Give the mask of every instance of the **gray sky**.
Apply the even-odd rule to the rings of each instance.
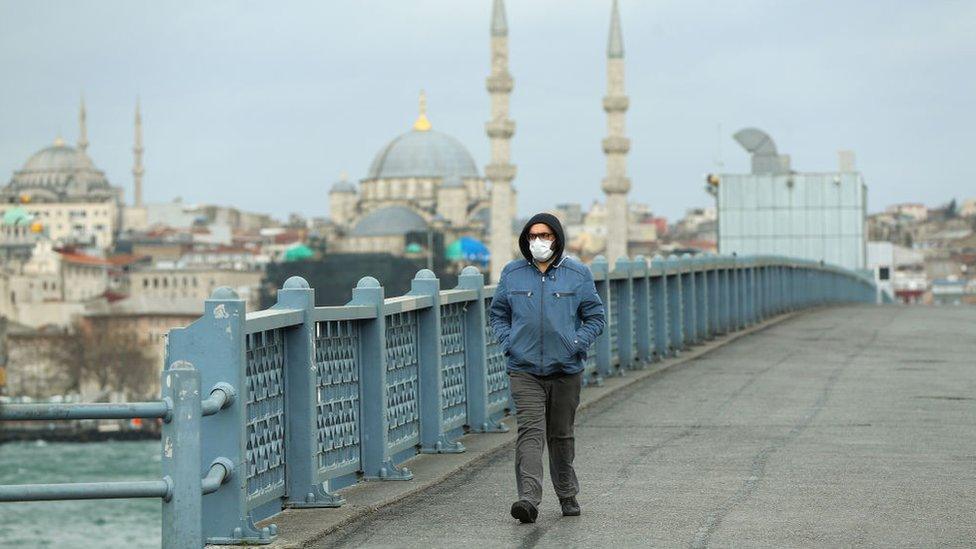
[[[90,156],[131,197],[132,120],[135,97],[141,95],[145,128],[146,199],[222,203],[283,216],[291,211],[324,216],[328,207],[327,189],[343,170],[354,180],[363,177],[374,154],[390,139],[409,129],[415,117],[418,89],[426,89],[432,126],[465,142],[482,170],[489,157],[484,125],[489,109],[487,92],[489,0],[364,0],[285,2],[0,1],[0,177],[4,182],[33,153],[61,134],[72,143],[77,137],[77,98],[83,90],[88,104]],[[852,148],[869,187],[870,210],[898,201],[922,201],[934,206],[953,197],[975,197],[976,109],[976,1],[789,1],[621,0],[626,57],[632,199],[649,203],[656,212],[674,219],[687,207],[711,203],[702,189],[702,175],[713,170],[720,149],[726,171],[747,171],[748,159],[729,136],[744,125],[766,129],[801,172],[834,170],[837,149]],[[598,196],[605,165],[599,142],[606,132],[601,103],[605,88],[605,53],[609,0],[508,0],[515,135],[513,145],[520,214],[546,208],[564,200],[588,203]]]

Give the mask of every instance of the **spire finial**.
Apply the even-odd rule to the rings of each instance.
[[[142,194],[142,182],[144,171],[142,160],[143,151],[142,126],[140,100],[137,95],[135,114],[134,146],[133,150],[134,154],[133,179],[134,177],[134,207],[143,207]]]
[[[612,5],[612,10],[611,21],[607,52],[608,58],[624,58],[624,50],[619,11],[617,0],[613,0]]]
[[[86,111],[83,92],[80,98],[79,121],[79,136],[77,144],[79,151],[83,154],[85,154],[89,143],[87,136]]]
[[[429,131],[432,126],[426,114],[427,108],[426,93],[421,89],[419,97],[419,114],[413,126],[413,129],[419,131]]]
[[[491,36],[507,36],[508,31],[505,8],[503,0],[494,0],[491,24]]]

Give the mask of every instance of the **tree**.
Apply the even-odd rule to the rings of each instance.
[[[155,359],[146,346],[141,345],[136,334],[127,331],[113,330],[102,324],[80,326],[76,332],[79,342],[83,379],[96,382],[100,391],[112,390],[132,396],[147,396],[156,383],[157,365]]]
[[[158,368],[155,357],[146,346],[142,345],[134,333],[125,330],[111,329],[106,324],[81,321],[60,338],[57,344],[38,349],[52,363],[60,364],[62,370],[74,381],[73,388],[79,391],[85,387],[94,387],[99,394],[96,398],[103,399],[111,392],[123,393],[128,399],[146,397],[156,387]]]
[[[947,220],[956,218],[958,215],[958,210],[957,203],[954,197],[947,205],[945,208],[945,217]]]

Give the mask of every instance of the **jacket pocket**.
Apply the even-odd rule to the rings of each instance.
[[[560,362],[565,365],[573,364],[578,361],[580,352],[576,342],[575,333],[572,337],[568,337],[559,331],[557,334],[563,350],[560,357]]]
[[[557,291],[552,293],[552,301],[555,308],[555,312],[560,316],[568,316],[575,320],[577,314],[578,304],[576,292],[570,291]]]

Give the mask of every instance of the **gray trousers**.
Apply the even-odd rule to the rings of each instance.
[[[558,498],[575,496],[580,489],[573,465],[575,454],[574,423],[580,395],[582,374],[539,377],[523,372],[511,372],[509,376],[512,396],[515,404],[518,430],[515,465],[518,496],[538,506],[541,502],[543,469],[542,457],[544,444],[548,444],[550,471],[555,492]]]

